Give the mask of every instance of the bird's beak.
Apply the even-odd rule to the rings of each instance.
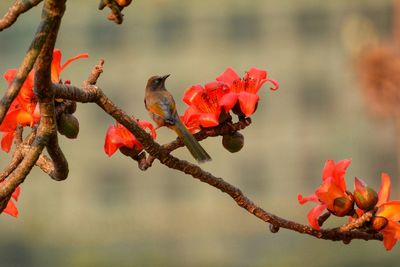
[[[169,74],[162,76],[162,80],[164,81],[171,75]]]

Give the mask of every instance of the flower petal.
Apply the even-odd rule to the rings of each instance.
[[[181,116],[181,119],[182,121],[191,133],[194,133],[200,130],[200,125],[199,121],[200,113],[198,109],[194,106],[190,106],[185,112],[183,116]]]
[[[78,54],[78,55],[74,57],[69,59],[61,65],[61,60],[62,54],[60,49],[54,49],[53,54],[53,58],[51,66],[51,78],[54,83],[58,83],[60,79],[60,73],[72,62],[80,58],[87,58],[90,56],[87,54]]]
[[[199,121],[201,126],[206,128],[211,127],[218,126],[219,124],[218,116],[214,113],[201,113],[199,117]]]
[[[319,202],[318,197],[314,194],[313,194],[309,196],[304,196],[300,194],[298,196],[298,201],[301,205],[305,204],[305,203],[310,201],[318,203]]]
[[[326,204],[328,209],[332,211],[334,210],[334,203],[335,199],[339,198],[346,197],[345,189],[344,191],[336,184],[334,179],[331,177],[327,178],[316,191],[315,193],[318,198],[322,203]]]
[[[156,131],[154,127],[150,122],[145,120],[140,120],[142,121],[138,121],[138,124],[144,129],[149,129],[150,131],[150,135],[151,135],[153,139],[155,139],[157,135]]]
[[[385,217],[387,219],[393,221],[400,221],[400,200],[393,200],[395,201],[391,201],[381,204],[378,209],[376,213],[377,216]]]
[[[254,92],[257,92],[260,87],[267,81],[266,76],[267,78],[267,72],[264,70],[252,67],[253,68],[250,68],[248,72],[247,71],[244,77],[244,80],[250,79],[255,81],[255,87],[256,87]]]
[[[308,220],[311,227],[317,230],[320,230],[320,226],[318,222],[318,219],[322,213],[326,208],[326,205],[322,204],[320,204],[311,209],[307,215]]]
[[[17,125],[28,126],[26,125],[31,125],[34,121],[34,119],[32,115],[24,110],[20,109],[15,109],[10,112],[7,113],[1,125],[0,126],[0,131],[14,131],[17,126]]]
[[[89,56],[89,55],[85,53],[86,54],[79,54],[74,57],[69,59],[61,65],[61,71],[62,71],[72,62],[78,59],[83,58],[88,58]]]
[[[61,60],[62,54],[60,49],[54,49],[52,58],[51,69],[51,80],[56,83],[60,82],[59,81],[59,77],[61,72]]]
[[[195,85],[193,86],[192,86],[185,91],[183,98],[183,100],[186,104],[191,105],[193,104],[194,100],[197,96],[203,92],[204,88],[200,85]]]
[[[14,131],[9,131],[11,132],[6,132],[3,136],[1,140],[1,146],[2,150],[8,153],[10,150],[12,146],[14,135]]]
[[[388,202],[390,197],[391,186],[391,182],[389,174],[383,173],[381,175],[381,184],[380,189],[378,195],[378,201],[377,205],[378,207],[384,203]]]
[[[251,116],[254,112],[256,107],[257,102],[259,101],[259,97],[257,94],[245,92],[240,92],[238,98],[241,110],[246,116],[247,117]]]
[[[361,178],[355,177],[354,184],[355,191],[364,191],[367,186],[367,185]]]
[[[8,86],[10,86],[16,74],[17,70],[18,69],[11,69],[7,70],[4,74],[4,77],[7,81],[8,82]]]
[[[327,160],[323,169],[322,174],[322,179],[324,180],[330,177],[334,178],[336,184],[344,191],[346,190],[346,185],[344,177],[345,177],[345,173],[347,169],[351,162],[351,159],[345,159],[347,160],[342,160],[337,163],[336,163],[332,160]]]
[[[395,239],[393,235],[389,233],[385,234],[383,233],[385,232],[382,232],[383,236],[383,242],[384,246],[388,252],[390,250],[395,246],[396,242],[397,244],[397,239]]]
[[[12,194],[12,198],[16,200],[17,202],[20,194],[20,192],[21,190],[19,186],[14,190],[14,192]]]
[[[396,222],[389,221],[385,228],[379,232],[383,234],[383,243],[386,249],[387,250],[391,250],[397,242],[398,239],[400,239],[400,225]]]
[[[228,93],[223,96],[222,97],[219,102],[220,106],[224,107],[225,111],[228,112],[233,108],[238,100],[238,94],[236,93]]]
[[[3,211],[3,212],[8,214],[12,216],[17,218],[18,216],[18,210],[16,206],[12,200],[10,199],[7,204],[6,208]]]
[[[134,140],[136,140],[132,134],[130,135],[129,136],[130,132],[128,131],[121,125],[111,125],[108,129],[106,135],[104,147],[104,150],[107,155],[110,156],[115,153],[115,151],[121,147],[125,146],[132,149],[134,145]],[[125,132],[124,129],[126,130]]]
[[[30,111],[29,109],[31,102],[36,99],[35,98],[33,90],[34,82],[34,71],[31,71],[26,78],[16,98],[18,102],[26,111]],[[8,82],[9,86],[10,86],[16,74],[17,70],[15,69],[10,69],[5,72],[4,77]]]
[[[236,72],[230,67],[228,67],[223,73],[216,78],[217,81],[223,82],[227,84],[228,86],[232,86],[235,80],[241,79],[240,78]]]

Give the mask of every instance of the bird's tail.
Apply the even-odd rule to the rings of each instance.
[[[203,148],[195,138],[188,130],[179,118],[177,118],[175,124],[173,128],[174,130],[177,134],[183,141],[185,145],[188,149],[194,158],[200,163],[204,162],[209,161],[212,159],[209,155]]]

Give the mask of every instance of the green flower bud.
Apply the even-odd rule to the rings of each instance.
[[[334,210],[330,212],[332,212],[335,215],[341,217],[348,215],[353,211],[354,207],[354,200],[352,195],[350,194],[345,197],[340,197],[335,199],[333,205]]]
[[[222,143],[225,149],[227,149],[229,152],[234,153],[239,151],[243,148],[244,144],[244,136],[238,132],[234,132],[233,134],[225,135],[223,136]]]
[[[366,183],[360,179],[356,177],[355,180],[355,186],[354,197],[356,205],[361,209],[365,211],[366,211],[370,210],[374,208],[378,201],[378,195],[376,191],[366,185]]]
[[[58,132],[63,135],[70,139],[74,139],[78,136],[79,130],[79,122],[76,117],[71,114],[67,114],[63,113],[64,114],[61,114],[57,122]]]

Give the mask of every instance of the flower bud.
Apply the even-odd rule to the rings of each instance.
[[[388,220],[386,218],[379,216],[374,216],[371,221],[372,227],[373,230],[379,231],[385,228],[388,223]]]
[[[378,195],[376,191],[366,185],[366,183],[362,180],[356,177],[355,180],[355,186],[354,197],[356,205],[361,209],[365,211],[366,211],[370,210],[374,208],[378,201]]]
[[[341,217],[345,216],[350,214],[350,213],[354,208],[354,200],[352,195],[350,194],[345,197],[339,197],[334,200],[333,206],[334,210],[330,212],[332,212],[335,215]]]
[[[61,114],[57,122],[58,132],[63,135],[70,139],[74,139],[78,136],[79,130],[79,122],[76,117],[71,114],[67,114],[63,113],[64,114]]]
[[[222,143],[225,149],[227,149],[229,152],[234,153],[239,151],[243,148],[244,144],[244,136],[238,132],[234,132],[234,133],[228,135],[224,135],[222,141]]]
[[[269,224],[269,228],[272,234],[273,233],[277,233],[279,231],[280,227],[277,225]]]
[[[124,7],[129,5],[132,1],[133,0],[115,0],[115,1],[120,7]]]

